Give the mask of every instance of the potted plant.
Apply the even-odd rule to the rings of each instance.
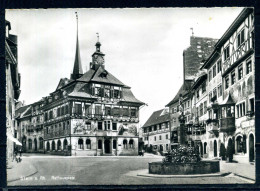
[[[221,143],[220,148],[220,154],[219,154],[223,161],[224,160],[226,159],[226,149],[223,143]]]

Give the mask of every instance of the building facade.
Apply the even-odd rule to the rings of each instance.
[[[195,144],[199,146],[200,153],[203,158],[215,158],[220,157],[220,146],[224,145],[226,149],[231,145],[234,149],[234,159],[241,163],[246,162],[253,162],[255,158],[255,90],[254,27],[254,16],[253,9],[249,8],[245,8],[239,15],[219,40],[212,39],[211,43],[205,47],[205,51],[194,51],[196,47],[202,49],[201,44],[206,44],[195,40],[196,37],[191,37],[191,45],[188,49],[184,50],[184,67],[184,82],[172,101],[165,106],[169,108],[171,127],[171,147],[180,141],[178,117],[182,111],[185,116],[185,135],[187,144]],[[207,53],[203,56],[199,55],[204,52]],[[206,37],[205,42],[210,41]]]
[[[96,44],[96,50],[92,55],[92,61],[87,72],[83,73],[81,62],[78,35],[76,41],[76,50],[73,71],[70,78],[62,78],[59,83],[55,91],[51,93],[38,102],[32,104],[22,112],[17,111],[17,120],[19,120],[19,127],[21,130],[21,139],[26,152],[42,152],[50,154],[65,155],[89,156],[106,155],[138,155],[138,139],[139,109],[144,103],[135,98],[130,87],[124,84],[109,72],[105,68],[105,55],[101,51],[101,44],[98,40]]]
[[[157,152],[158,151],[162,153],[164,153],[168,151],[170,147],[170,127],[171,129],[170,122],[170,115],[167,109],[163,109],[154,112],[142,127],[142,131],[143,131],[142,135],[144,140],[144,147],[147,152],[148,150]]]
[[[6,77],[6,121],[7,143],[7,159],[12,159],[13,157],[14,150],[17,139],[16,140],[17,134],[17,130],[15,127],[15,105],[17,100],[18,100],[20,93],[20,75],[18,71],[17,49],[17,36],[15,35],[10,34],[11,26],[10,22],[6,20],[6,28],[5,49],[6,51],[5,55]]]

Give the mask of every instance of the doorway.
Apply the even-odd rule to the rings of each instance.
[[[253,162],[255,159],[255,153],[254,142],[254,138],[253,134],[250,134],[249,139],[249,162]]]
[[[37,139],[35,137],[34,142],[34,150],[37,151]]]
[[[217,142],[218,141],[214,140],[214,157],[217,157]]]
[[[104,141],[104,145],[105,153],[111,153],[110,146],[111,142],[110,144],[110,140],[107,139]]]
[[[22,151],[25,152],[26,152],[26,137],[23,137],[22,142]]]
[[[203,156],[203,146],[201,141],[199,144],[200,150],[200,154],[202,158]]]

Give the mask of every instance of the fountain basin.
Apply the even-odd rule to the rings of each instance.
[[[215,160],[205,160],[195,163],[169,163],[157,162],[153,162],[149,163],[149,174],[155,174],[174,175],[181,175],[200,174],[207,174],[220,172],[220,166],[219,161]]]

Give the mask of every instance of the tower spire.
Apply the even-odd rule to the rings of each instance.
[[[78,16],[77,12],[75,12],[76,16],[77,24],[77,29],[76,44],[76,49],[75,58],[73,72],[71,75],[71,79],[75,80],[76,79],[82,76],[83,74],[82,66],[81,64],[80,51],[79,47],[78,34]]]

